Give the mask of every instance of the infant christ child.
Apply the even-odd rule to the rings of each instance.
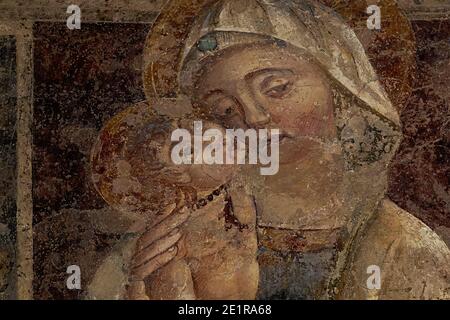
[[[162,116],[150,115],[137,107],[134,111],[117,116],[107,130],[109,136],[97,145],[97,160],[94,152],[94,163],[102,158],[114,159],[114,165],[103,164],[101,170],[97,170],[96,183],[97,188],[105,199],[118,210],[124,213],[143,216],[146,226],[153,228],[161,221],[161,213],[171,211],[170,215],[176,215],[188,211],[189,215],[185,223],[177,228],[182,237],[177,244],[177,253],[175,258],[144,279],[145,287],[145,294],[138,295],[134,293],[128,294],[128,298],[169,299],[255,299],[259,276],[257,259],[256,214],[252,200],[243,187],[238,174],[238,167],[233,165],[181,164],[175,165],[171,158],[171,132],[177,128],[192,128],[192,120],[170,120]],[[138,268],[149,260],[145,246],[139,241],[130,268]],[[204,129],[214,128],[224,131],[219,125],[209,121],[203,123]],[[117,136],[124,136],[125,131],[127,137],[126,142]]]

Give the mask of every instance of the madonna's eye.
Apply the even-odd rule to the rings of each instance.
[[[291,77],[270,77],[263,81],[261,86],[261,90],[263,94],[272,98],[281,98],[288,94],[292,90],[293,86],[293,81]]]

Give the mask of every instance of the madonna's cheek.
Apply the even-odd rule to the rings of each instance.
[[[316,115],[308,115],[306,116],[300,117],[296,119],[296,123],[295,124],[297,133],[301,136],[319,137],[322,136],[323,131],[326,126],[326,124],[323,119],[318,118]]]
[[[333,133],[334,123],[333,115],[325,115],[312,111],[308,113],[291,112],[277,113],[271,115],[272,123],[271,127],[279,129],[292,136],[311,136],[317,137],[328,136]]]
[[[306,136],[329,137],[334,137],[336,133],[332,103],[329,103],[325,100],[319,102],[309,101],[307,102],[279,105],[271,111],[271,118],[272,126],[295,136]]]

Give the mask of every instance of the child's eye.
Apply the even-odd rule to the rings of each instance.
[[[238,113],[238,109],[239,109],[237,102],[233,97],[224,97],[216,102],[213,106],[214,110],[214,113],[220,118],[228,118],[233,116]]]

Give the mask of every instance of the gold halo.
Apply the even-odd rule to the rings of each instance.
[[[376,71],[380,81],[388,94],[394,106],[399,110],[404,106],[412,91],[412,85],[416,69],[416,43],[414,33],[411,25],[408,19],[394,0],[318,0],[333,9],[340,14],[354,31],[365,49],[371,63]],[[368,6],[373,4],[379,6],[381,10],[381,30],[369,30],[367,27],[367,20],[369,16],[366,12]]]
[[[412,82],[416,68],[415,59],[415,40],[411,25],[394,0],[321,0],[319,1],[337,11],[353,29],[364,47],[369,58],[394,105],[397,109],[401,109],[411,93],[412,89]],[[147,99],[158,98],[175,98],[178,93],[178,76],[181,66],[181,56],[190,28],[200,11],[218,0],[170,0],[163,8],[146,39],[144,54],[143,85]],[[376,4],[381,8],[382,30],[369,30],[366,24],[369,16],[365,11],[370,4]]]
[[[148,100],[155,98],[175,98],[178,93],[178,76],[181,60],[182,51],[191,26],[202,9],[207,5],[215,0],[169,0],[167,4],[163,7],[152,27],[146,39],[143,58],[144,62],[143,81],[144,91]]]

